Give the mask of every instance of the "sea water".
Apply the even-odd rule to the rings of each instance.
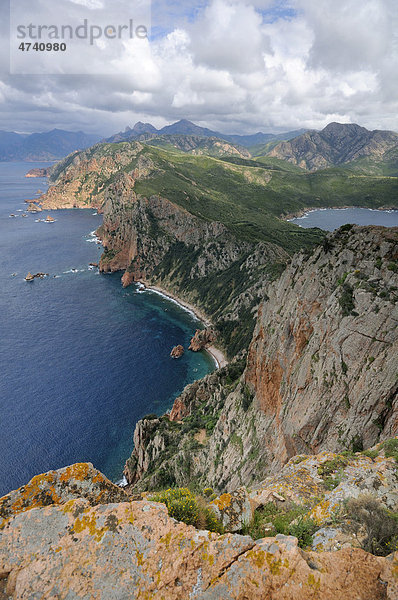
[[[346,224],[369,225],[378,225],[388,227],[394,227],[398,226],[398,210],[389,210],[385,211],[374,209],[362,208],[352,207],[354,208],[334,209],[320,209],[309,211],[300,218],[291,219],[292,222],[304,228],[311,228],[316,227],[328,231],[332,231]]]
[[[160,295],[150,292],[141,293],[136,286],[122,289],[121,274],[99,274],[98,269],[89,266],[90,262],[97,263],[102,250],[93,234],[103,219],[92,210],[63,210],[28,214],[25,199],[37,197],[38,188],[46,190],[46,180],[24,178],[30,168],[48,166],[42,163],[0,163],[0,496],[27,482],[33,475],[80,461],[89,461],[114,481],[121,480],[124,463],[133,449],[133,432],[137,420],[149,413],[163,414],[186,385],[214,370],[214,363],[208,354],[187,352],[178,361],[170,358],[170,350],[177,344],[187,345],[199,323],[194,316]],[[28,282],[24,279],[28,271],[48,273],[48,277]],[[43,222],[48,213],[56,220],[52,223]]]

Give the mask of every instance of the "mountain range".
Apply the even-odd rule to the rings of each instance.
[[[81,131],[74,132],[56,129],[47,132],[27,134],[4,131],[0,131],[0,161],[50,161],[60,159],[77,150],[81,150],[93,145],[102,138],[98,135],[87,134]]]
[[[149,123],[137,122],[133,128],[127,127],[124,132],[120,132],[108,138],[107,142],[115,142],[135,140],[142,138],[147,139],[153,136],[186,135],[220,139],[249,148],[257,145],[266,144],[273,141],[285,140],[289,140],[305,132],[305,129],[278,134],[264,133],[260,132],[250,135],[233,135],[225,134],[199,126],[188,120],[182,119],[175,123],[164,127],[161,129],[157,129]]]

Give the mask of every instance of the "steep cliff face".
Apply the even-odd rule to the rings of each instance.
[[[167,417],[151,422],[142,421],[137,426],[134,452],[127,469],[128,479],[138,487],[156,487],[160,482],[185,484],[193,478],[220,491],[257,481],[268,473],[277,471],[295,454],[332,450],[369,448],[373,443],[398,434],[396,360],[397,354],[398,230],[374,227],[363,228],[348,226],[331,234],[312,256],[296,255],[278,282],[268,285],[266,298],[261,306],[244,373],[237,362],[189,387],[175,402],[170,421]]]
[[[113,146],[99,145],[78,153],[74,153],[55,165],[49,170],[50,186],[47,192],[39,199],[44,209],[71,208],[87,208],[91,207],[101,209],[104,203],[105,193],[114,175],[130,164],[143,148],[138,142],[134,144],[121,144]]]
[[[219,338],[232,356],[248,344],[254,325],[254,312],[268,282],[283,267],[288,255],[283,249],[271,243],[254,243],[237,239],[221,222],[200,219],[181,207],[165,198],[153,195],[147,198],[136,194],[134,190],[134,177],[126,173],[118,174],[114,183],[109,186],[105,194],[104,221],[98,232],[105,246],[105,251],[100,262],[100,269],[105,272],[125,270],[122,281],[125,286],[137,281],[159,286],[194,304],[213,320],[219,332]]]
[[[273,467],[277,468],[295,453],[368,446],[398,432],[397,395],[398,386],[396,364],[398,348],[398,267],[398,229],[344,227],[328,238],[312,257],[296,256],[286,272],[268,292],[269,300],[262,305],[248,356],[245,380],[255,394],[260,410],[270,421],[272,434],[270,446]]]

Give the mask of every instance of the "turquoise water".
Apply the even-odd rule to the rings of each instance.
[[[46,180],[23,178],[28,169],[45,164],[0,163],[0,271],[1,283],[0,306],[0,495],[27,482],[33,475],[80,461],[89,461],[115,481],[120,480],[125,460],[132,451],[134,426],[139,418],[149,413],[163,414],[186,385],[214,370],[214,362],[207,354],[187,352],[180,360],[172,360],[169,355],[173,346],[181,343],[186,347],[199,322],[176,304],[152,292],[139,293],[136,287],[122,288],[120,282],[121,274],[102,275],[87,265],[99,260],[101,250],[92,232],[101,224],[101,218],[91,210],[64,210],[50,212],[56,221],[52,224],[35,221],[50,213],[21,215],[27,209],[23,199],[34,197],[38,188],[45,189]],[[23,279],[28,271],[49,273],[49,277],[29,283]]]
[[[363,208],[348,208],[346,209],[322,209],[310,211],[302,217],[290,220],[294,223],[302,227],[307,228],[317,227],[328,231],[332,231],[345,224],[370,225],[379,225],[387,227],[393,227],[398,226],[398,210],[390,211],[385,211]]]

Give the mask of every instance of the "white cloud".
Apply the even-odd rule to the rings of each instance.
[[[278,0],[209,0],[206,7],[203,0],[188,0],[178,18],[179,3],[158,0],[160,14],[167,14],[168,31],[150,42],[126,42],[118,53],[111,45],[103,48],[101,59],[112,65],[113,76],[20,78],[4,75],[1,93],[3,123],[0,128],[25,129],[30,120],[30,129],[42,129],[69,124],[69,128],[82,127],[92,131],[98,129],[108,134],[136,120],[149,120],[158,126],[179,118],[189,118],[202,124],[228,132],[291,129],[302,127],[321,128],[331,120],[358,122],[368,127],[398,129],[398,82],[397,13],[394,0]],[[74,0],[93,3],[100,0]],[[128,0],[118,0],[119,5]]]

